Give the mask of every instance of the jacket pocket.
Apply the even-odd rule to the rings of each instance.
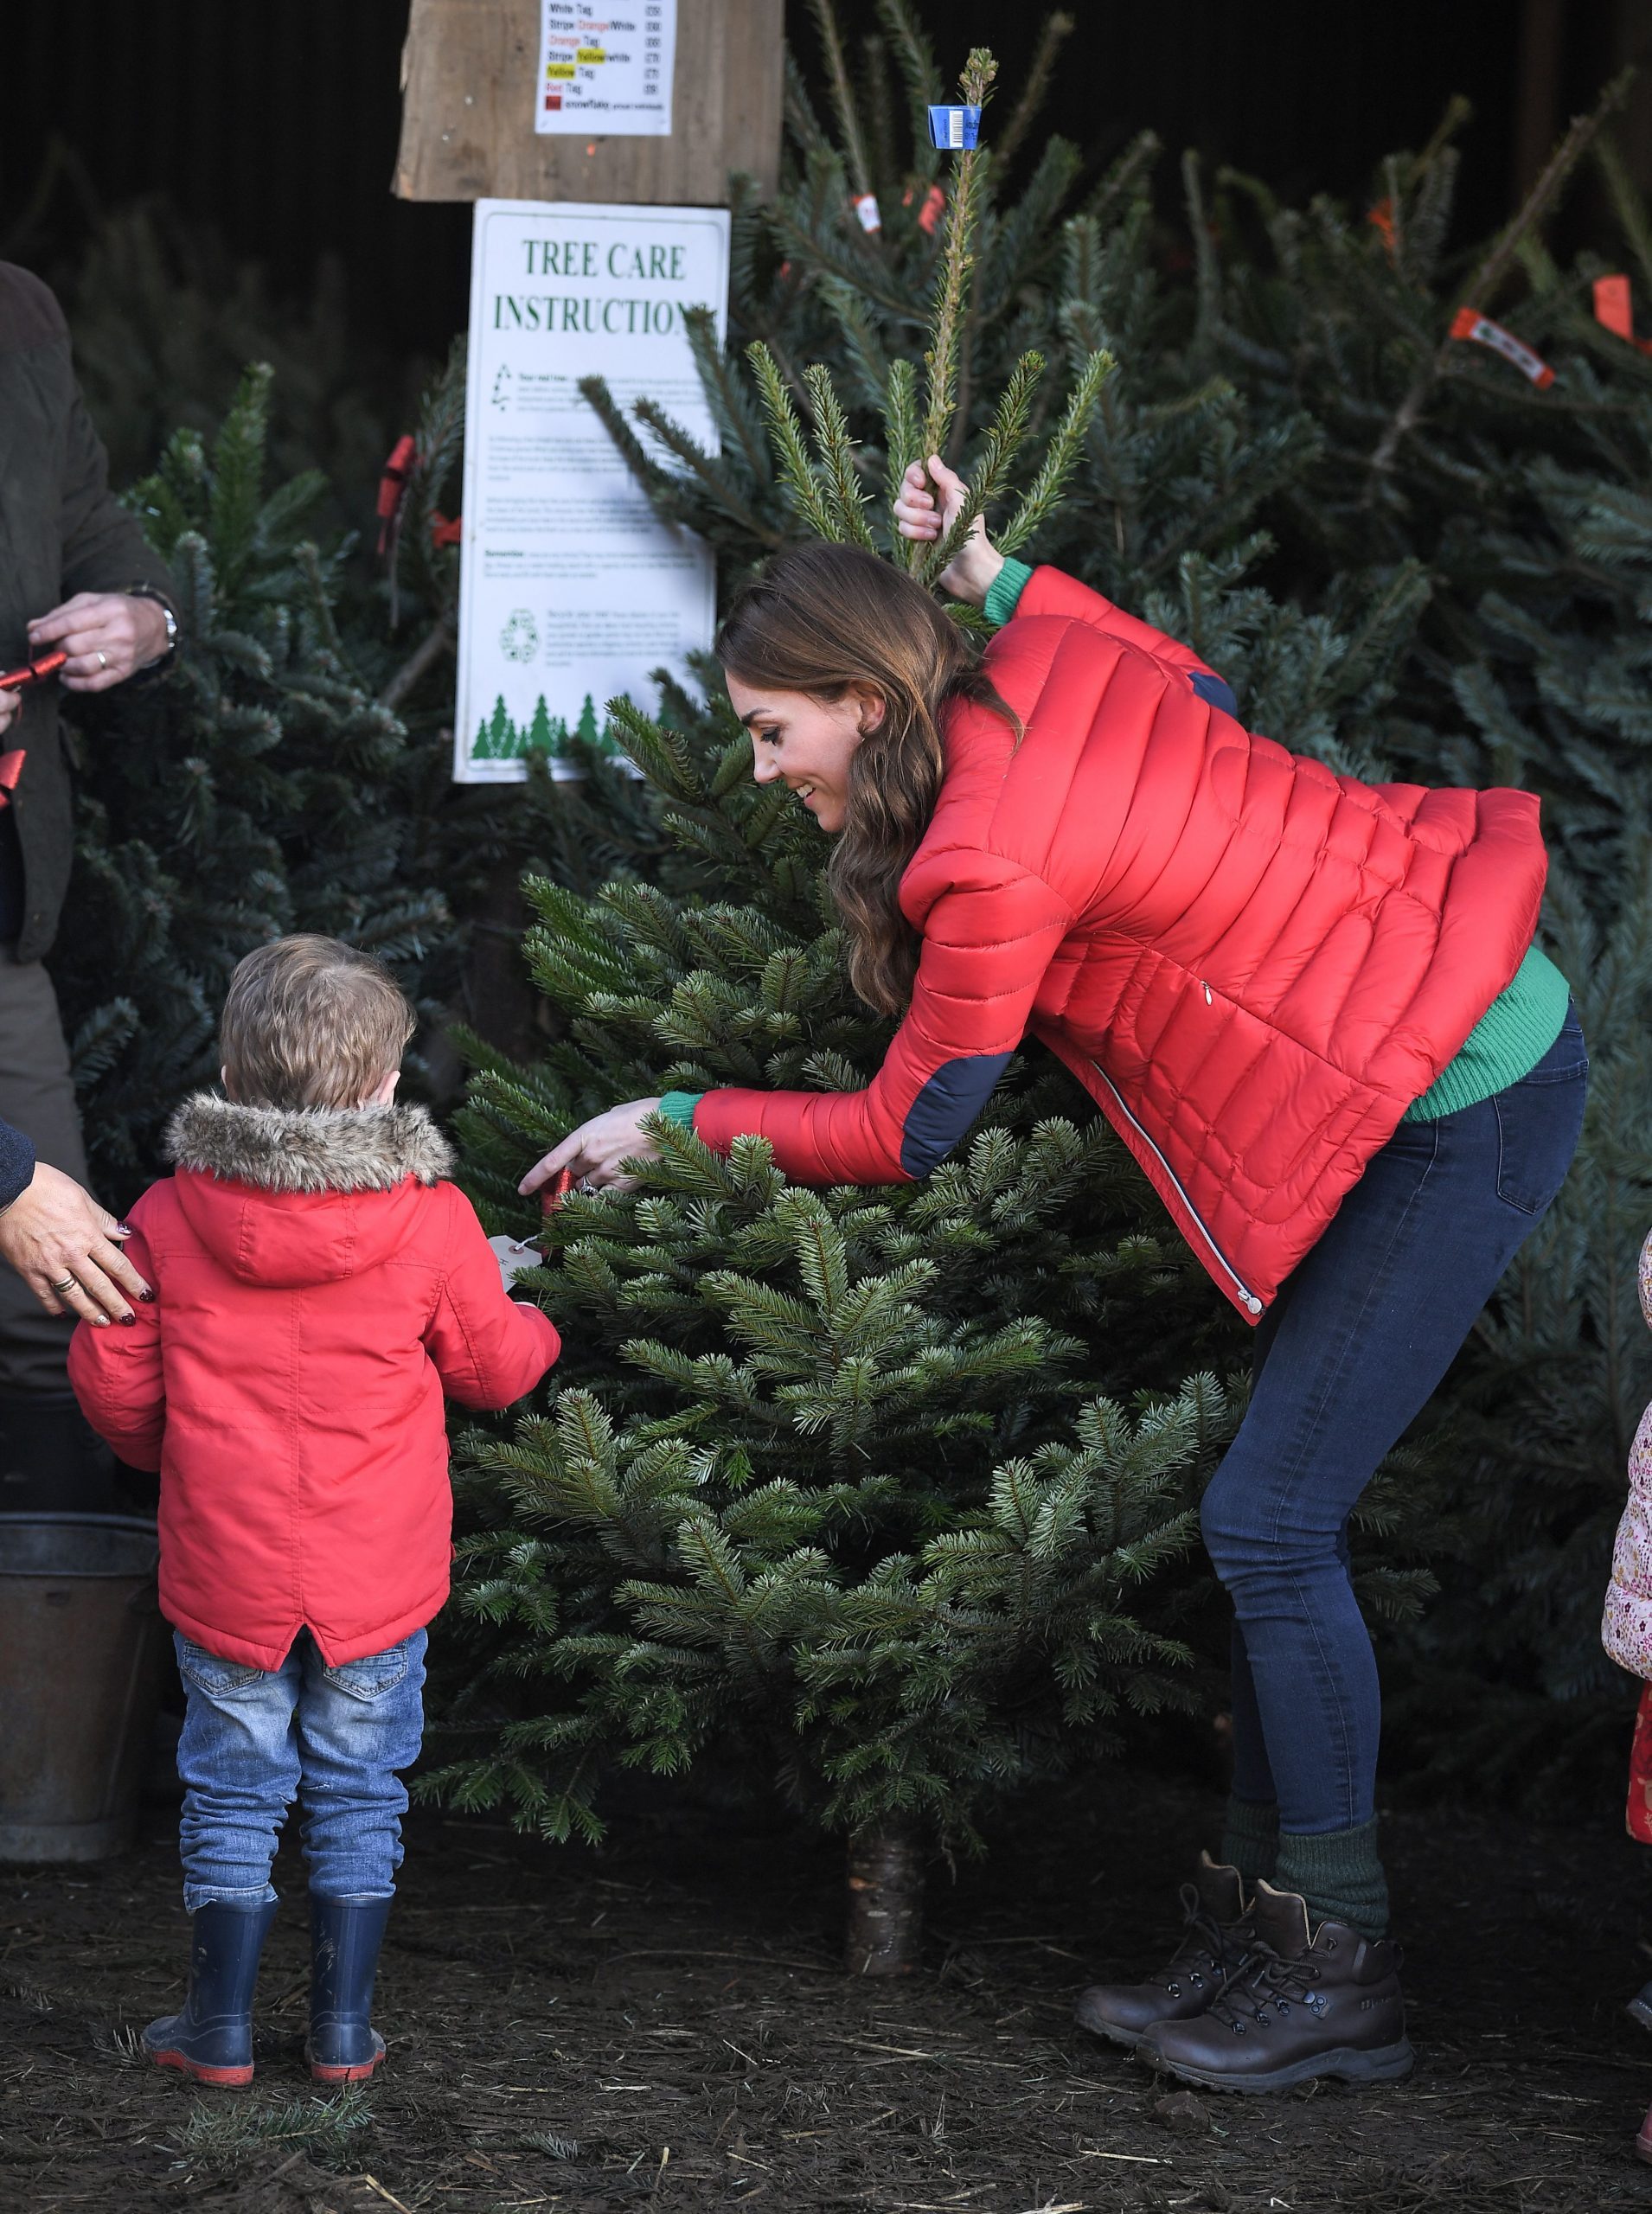
[[[175,1633],[180,1674],[212,1698],[230,1696],[265,1680],[269,1672],[225,1659],[193,1642],[180,1633]]]

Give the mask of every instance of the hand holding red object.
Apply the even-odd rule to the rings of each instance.
[[[70,691],[93,693],[106,690],[165,657],[170,649],[170,630],[162,603],[147,596],[126,592],[80,593],[27,624],[30,651],[39,658],[51,647],[61,646],[67,656],[61,680]]]
[[[0,733],[7,730],[20,712],[20,695],[25,688],[46,681],[67,664],[67,654],[61,649],[45,654],[16,669],[0,672]],[[0,810],[10,805],[10,795],[17,786],[26,761],[25,750],[17,748],[0,752]]]
[[[68,654],[61,649],[45,654],[13,669],[0,672],[0,692],[16,691],[45,681],[62,669],[68,660]]]

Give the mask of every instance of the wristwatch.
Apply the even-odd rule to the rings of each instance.
[[[142,666],[138,673],[159,668],[176,653],[179,636],[179,627],[174,610],[157,588],[147,583],[138,583],[127,588],[127,596],[143,598],[154,603],[162,613],[165,626],[167,643],[163,653]]]

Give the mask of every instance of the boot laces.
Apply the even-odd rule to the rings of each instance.
[[[1180,1977],[1185,1974],[1197,1989],[1208,1981],[1213,1988],[1220,1988],[1231,1971],[1233,1948],[1226,1930],[1205,1905],[1196,1885],[1186,1883],[1179,1889],[1184,1919],[1183,1933],[1160,1980],[1175,1995],[1180,1997]]]
[[[1231,1976],[1209,2012],[1226,2026],[1243,2035],[1250,2024],[1266,2028],[1273,2019],[1288,2017],[1294,2005],[1305,2006],[1316,2015],[1322,2012],[1327,2000],[1317,1988],[1322,1968],[1307,1953],[1287,1956],[1258,1937],[1253,1940],[1245,1959]]]

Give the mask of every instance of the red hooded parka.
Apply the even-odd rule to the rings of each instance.
[[[169,1136],[177,1174],[152,1186],[131,1210],[128,1255],[157,1294],[131,1327],[80,1325],[70,1345],[70,1379],[91,1425],[132,1466],[160,1469],[161,1610],[186,1636],[221,1657],[266,1670],[279,1667],[304,1626],[331,1667],[386,1649],[431,1622],[448,1597],[452,1516],[443,1393],[475,1410],[501,1409],[528,1392],[559,1356],[559,1334],[541,1311],[509,1299],[474,1209],[445,1177],[450,1151],[422,1110],[290,1110],[240,1106],[202,1094],[180,1110]]]
[[[964,1135],[1028,1029],[1070,1067],[1119,1133],[1220,1290],[1255,1323],[1412,1102],[1430,1087],[1520,967],[1536,926],[1547,866],[1533,794],[1364,784],[1245,731],[1229,711],[1226,688],[1188,650],[1054,569],[1041,567],[984,657],[996,689],[1025,724],[1024,739],[982,705],[954,701],[944,714],[945,776],[932,823],[901,880],[900,905],[924,942],[912,1003],[874,1082],[854,1095],[716,1090],[698,1102],[695,1132],[720,1151],[743,1132],[766,1137],[783,1171],[801,1184],[880,1183],[925,1174]]]

